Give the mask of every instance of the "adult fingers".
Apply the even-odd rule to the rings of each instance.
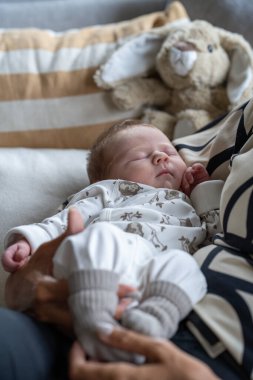
[[[57,280],[49,276],[44,276],[39,282],[36,288],[35,300],[33,304],[33,312],[39,320],[52,323],[60,326],[65,329],[72,330],[72,320],[69,309],[67,301],[68,297],[68,285],[66,280]]]
[[[58,304],[49,302],[45,302],[47,303],[36,305],[36,306],[33,310],[33,315],[35,315],[38,320],[56,325],[57,326],[62,329],[65,333],[67,332],[72,334],[73,332],[73,323],[71,314],[67,306],[67,304]]]
[[[204,379],[209,380],[218,380],[217,376],[212,371],[209,367],[199,360],[182,351],[171,342],[161,339],[157,339],[145,336],[128,330],[120,329],[115,329],[109,334],[99,335],[102,341],[117,348],[143,355],[147,358],[149,363],[138,367],[138,374],[135,370],[135,376],[128,379],[146,379],[144,380],[153,379],[150,372],[154,371],[155,377],[161,380],[200,380]]]
[[[58,280],[50,276],[44,276],[40,281],[37,286],[36,291],[36,300],[39,302],[54,302],[52,301],[61,302],[67,302],[67,299],[69,294],[69,290],[67,280],[64,279]]]
[[[113,329],[112,332],[100,329],[98,335],[103,342],[120,349],[140,354],[155,362],[169,359],[168,344],[167,340],[160,339],[156,339],[152,337],[146,336],[129,330],[123,329]]]
[[[84,226],[83,219],[80,213],[76,207],[70,207],[68,211],[68,224],[66,232],[66,235],[70,235],[78,233],[84,230]]]
[[[75,234],[81,232],[84,228],[82,217],[80,213],[77,208],[73,207],[68,209],[68,219],[67,228],[66,230],[63,234],[49,242],[46,243],[41,246],[42,247],[44,246],[48,252],[48,254],[55,254],[56,249],[57,249],[60,244],[66,237],[67,236]]]
[[[75,342],[72,347],[70,351],[69,362],[69,376],[71,380],[123,380],[131,380],[136,379],[141,380],[138,376],[138,367],[131,364],[123,363],[102,363],[94,361],[88,361],[85,359],[85,355],[79,343]],[[144,379],[148,379],[147,377]]]
[[[41,245],[33,255],[29,261],[30,267],[32,266],[36,269],[40,271],[44,274],[52,274],[52,259],[61,243],[67,236],[81,232],[84,228],[84,227],[81,215],[76,208],[70,208],[68,211],[68,221],[67,230],[63,234],[56,238],[52,240]]]
[[[101,371],[100,364],[95,362],[88,362],[85,357],[85,354],[78,342],[75,342],[72,346],[69,356],[69,376],[71,380],[82,380],[86,379],[91,380],[105,380],[105,375],[103,372],[101,377]]]

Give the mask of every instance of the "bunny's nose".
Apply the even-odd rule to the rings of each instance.
[[[170,49],[170,51],[169,60],[172,67],[176,74],[180,76],[185,76],[190,72],[193,67],[195,62],[197,59],[197,54],[196,50],[182,50],[183,46],[182,45],[180,49],[175,46]]]

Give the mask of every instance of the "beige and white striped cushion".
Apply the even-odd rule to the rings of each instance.
[[[184,8],[180,2],[174,2],[163,12],[156,12],[127,21],[101,26],[97,26],[57,33],[49,30],[25,29],[0,30],[0,147],[15,147],[19,146],[28,147],[65,148],[89,148],[99,133],[116,121],[129,117],[138,117],[139,112],[123,112],[119,110],[112,104],[109,93],[98,88],[93,79],[94,72],[114,50],[122,39],[163,25],[169,22],[174,22],[188,17]]]

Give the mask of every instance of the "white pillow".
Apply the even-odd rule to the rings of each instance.
[[[50,215],[55,213],[57,208],[69,195],[78,191],[89,184],[86,168],[88,150],[57,149],[2,148],[0,150],[0,180],[1,184],[0,199],[0,248],[2,253],[3,247],[3,239],[8,229],[18,225],[38,222]],[[0,305],[4,304],[3,298],[4,286],[8,274],[1,267],[0,272]]]

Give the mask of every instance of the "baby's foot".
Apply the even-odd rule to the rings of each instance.
[[[124,327],[135,331],[143,334],[155,337],[166,337],[164,333],[163,325],[159,319],[153,315],[148,313],[147,312],[137,308],[133,308],[124,312],[121,322]]]

